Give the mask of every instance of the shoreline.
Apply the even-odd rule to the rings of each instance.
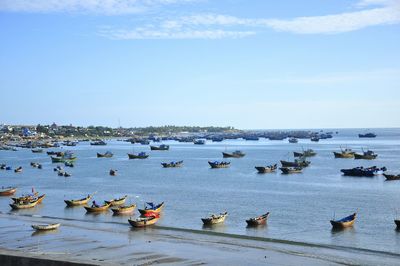
[[[8,255],[9,251],[16,257],[38,258],[45,260],[55,260],[74,263],[85,263],[89,265],[121,265],[125,264],[146,265],[169,263],[188,265],[210,264],[251,265],[266,263],[270,265],[360,265],[395,265],[400,258],[400,254],[382,251],[331,245],[324,245],[274,239],[179,228],[158,226],[150,227],[143,230],[132,229],[128,224],[113,222],[95,222],[71,219],[62,219],[54,217],[0,213],[0,235],[3,240],[0,241],[0,254]],[[38,233],[30,229],[30,224],[40,222],[57,222],[61,221],[62,225],[58,231]],[[15,238],[10,238],[8,232],[11,227],[14,231]]]

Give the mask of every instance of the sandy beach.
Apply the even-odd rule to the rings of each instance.
[[[78,220],[59,219],[47,217],[41,217],[11,213],[0,213],[0,246],[2,255],[8,255],[59,261],[67,261],[72,263],[102,265],[151,265],[155,264],[198,265],[204,264],[217,265],[258,265],[262,264],[277,265],[396,265],[400,258],[399,254],[362,249],[354,249],[346,247],[312,244],[242,236],[238,235],[215,233],[199,230],[191,230],[158,226],[139,230],[131,228],[127,223],[101,222],[93,222]],[[52,223],[61,222],[61,227],[56,231],[39,233],[34,231],[29,225],[36,223]]]

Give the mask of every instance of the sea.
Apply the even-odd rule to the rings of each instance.
[[[386,181],[382,175],[371,177],[348,177],[341,174],[340,169],[361,166],[365,167],[374,166],[387,168],[388,172],[400,174],[400,129],[333,129],[333,138],[312,142],[308,139],[300,139],[298,143],[288,143],[288,139],[248,141],[240,139],[217,142],[207,141],[205,145],[167,141],[161,142],[170,146],[169,151],[150,151],[150,146],[109,139],[106,146],[92,146],[87,142],[81,142],[75,147],[52,148],[47,150],[69,150],[74,152],[78,158],[73,168],[63,167],[67,172],[71,173],[71,177],[60,177],[53,169],[59,164],[54,164],[46,153],[33,153],[28,148],[15,151],[0,151],[0,162],[14,167],[23,166],[23,173],[0,170],[0,186],[18,186],[17,195],[31,192],[32,188],[47,195],[42,204],[33,209],[11,211],[9,197],[0,197],[0,212],[21,215],[45,216],[79,221],[86,220],[101,223],[107,222],[128,223],[129,216],[113,216],[111,211],[99,214],[88,214],[83,207],[66,208],[64,199],[78,199],[93,193],[97,203],[128,195],[127,203],[135,203],[141,209],[146,202],[165,203],[165,208],[158,225],[162,226],[260,237],[317,244],[376,250],[400,254],[400,232],[395,229],[394,219],[400,217],[400,181]],[[317,156],[309,158],[312,164],[299,174],[282,175],[279,171],[267,174],[258,174],[254,166],[280,165],[280,160],[294,160],[293,152],[310,148],[317,152]],[[335,159],[333,153],[342,148],[350,148],[357,152],[370,149],[379,154],[376,160]],[[330,220],[344,217],[356,211],[358,215],[354,227],[340,231],[332,231]],[[203,227],[201,218],[225,211],[229,214],[224,224],[208,228]],[[270,212],[268,225],[256,228],[247,228],[245,219]],[[224,169],[210,169],[208,161],[231,161],[231,167]],[[240,150],[246,153],[246,157],[223,159],[222,152]],[[126,153],[136,153],[146,151],[151,156],[143,160],[129,160]],[[184,161],[182,168],[162,168],[161,162]],[[358,138],[358,133],[375,132],[377,138]],[[114,152],[113,158],[97,158],[95,153]],[[43,164],[43,169],[30,167],[31,161]],[[118,169],[118,174],[114,177],[109,175],[109,169]],[[139,217],[137,211],[132,218]],[[151,143],[158,146],[162,143]]]

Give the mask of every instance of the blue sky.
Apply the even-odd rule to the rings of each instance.
[[[51,0],[1,0],[0,5],[0,90],[3,96],[0,108],[0,123],[27,124],[47,123],[93,125],[127,126],[172,125],[230,125],[239,128],[277,128],[400,127],[400,0],[309,1],[219,0],[109,0],[71,1]]]

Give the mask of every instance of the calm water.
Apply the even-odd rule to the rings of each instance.
[[[289,144],[287,140],[279,141],[260,140],[256,141],[231,140],[218,143],[207,142],[204,146],[189,143],[163,142],[171,146],[169,151],[150,151],[149,146],[112,141],[106,146],[91,146],[87,143],[81,143],[75,147],[67,147],[79,156],[75,168],[65,168],[73,177],[58,177],[47,154],[33,154],[30,150],[10,151],[0,151],[0,162],[16,167],[22,165],[25,171],[19,174],[9,171],[0,171],[1,186],[19,185],[18,194],[30,191],[33,185],[38,191],[48,194],[43,204],[31,210],[17,211],[23,213],[93,220],[126,222],[127,217],[114,217],[111,213],[96,215],[86,214],[83,208],[65,208],[64,199],[75,199],[97,191],[95,198],[98,202],[127,194],[132,202],[142,206],[145,201],[166,202],[165,214],[158,224],[167,226],[202,229],[201,218],[213,212],[228,211],[229,215],[225,223],[212,229],[217,231],[308,242],[330,244],[388,251],[400,253],[400,232],[396,231],[393,220],[397,213],[400,217],[400,181],[385,182],[383,176],[368,178],[343,177],[339,169],[360,166],[384,166],[395,172],[400,172],[400,129],[382,129],[373,131],[379,135],[376,139],[359,139],[356,134],[366,132],[362,130],[341,130],[333,139],[312,143],[308,140],[300,140],[298,144]],[[290,175],[272,174],[257,174],[253,166],[277,163],[282,159],[293,160],[292,151],[301,151],[301,147],[314,149],[319,154],[311,159],[312,164],[301,174]],[[361,147],[371,149],[379,154],[378,159],[371,161],[347,159],[334,159],[332,151],[339,150],[341,145],[361,152]],[[210,169],[207,160],[221,160],[224,149],[232,151],[238,148],[248,154],[242,159],[230,159],[231,167],[227,169]],[[329,219],[347,216],[356,210],[359,214],[354,228],[339,232],[332,232]],[[272,212],[268,226],[257,229],[247,229],[245,219],[268,211]],[[128,160],[127,152],[150,152],[149,160]],[[185,164],[182,168],[162,169],[160,163],[183,159]],[[0,212],[10,212],[9,199],[3,196],[0,200]],[[114,158],[96,158],[96,152],[104,152],[110,149],[114,154]],[[40,170],[29,166],[31,161],[42,163],[44,169]],[[112,177],[107,174],[111,168],[118,169],[118,176]]]

